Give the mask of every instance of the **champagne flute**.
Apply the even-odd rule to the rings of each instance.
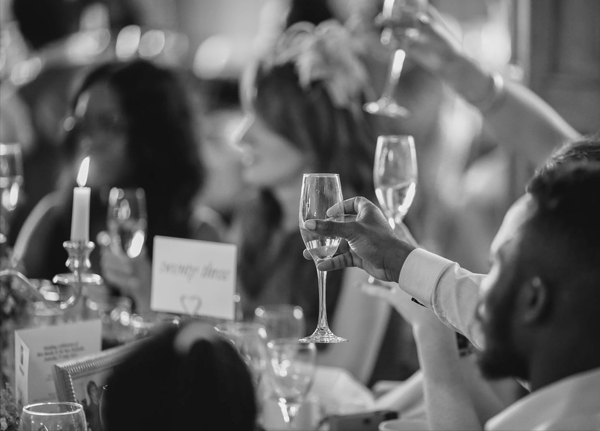
[[[293,430],[293,420],[312,385],[316,367],[316,348],[314,343],[298,343],[297,338],[281,338],[269,341],[267,345],[269,356],[269,374],[273,389],[285,421],[289,428]]]
[[[19,431],[87,431],[87,426],[85,416],[82,405],[70,402],[51,402],[49,403],[41,403],[28,405],[24,407],[20,417]]]
[[[305,332],[305,323],[303,311],[302,307],[289,304],[269,304],[260,306],[255,309],[255,314],[254,321],[265,326],[268,340],[279,338],[300,338]]]
[[[398,48],[394,50],[386,82],[382,93],[380,97],[377,101],[366,103],[363,107],[366,112],[373,114],[382,115],[395,118],[400,117],[405,117],[409,115],[409,111],[394,100],[394,96],[402,71],[406,55],[404,44],[418,36],[419,32],[419,16],[426,10],[427,0],[385,0],[382,11],[381,16],[386,23],[395,22],[403,30],[404,36]],[[383,44],[387,45],[393,42],[393,28],[387,27],[382,31],[381,40]]]
[[[300,231],[304,242],[316,265],[321,261],[333,257],[341,240],[337,237],[325,237],[304,228],[304,223],[311,219],[327,219],[327,210],[335,204],[341,204],[343,200],[340,180],[338,174],[304,174],[302,184],[299,217]],[[348,341],[345,339],[337,336],[329,329],[325,305],[326,291],[326,272],[317,269],[319,294],[319,311],[317,327],[312,335],[298,340],[303,343],[338,343]],[[339,205],[340,213],[331,218],[343,217],[343,207]]]
[[[415,197],[417,180],[417,166],[416,155],[413,136],[408,135],[391,135],[387,136],[378,136],[374,167],[374,182],[376,195],[392,229],[400,226]]]
[[[111,189],[109,196],[109,205],[107,221],[108,232],[111,240],[111,247],[113,251],[118,254],[125,254],[131,258],[135,258],[141,254],[145,242],[147,225],[146,203],[144,190],[140,188],[126,188],[124,189],[115,187]]]
[[[0,244],[8,243],[12,217],[17,206],[21,193],[21,189],[23,182],[23,167],[21,145],[18,143],[0,143]]]

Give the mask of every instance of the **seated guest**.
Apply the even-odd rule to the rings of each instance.
[[[170,327],[142,341],[115,370],[108,380],[102,403],[103,426],[105,431],[136,430],[229,430],[250,431],[255,429],[257,409],[253,384],[248,368],[232,344],[219,337],[212,326],[198,321],[191,321],[179,328]]]
[[[367,81],[366,71],[351,48],[348,32],[334,21],[327,21],[316,27],[306,22],[298,23],[286,30],[272,51],[258,62],[242,82],[242,100],[246,115],[240,135],[244,182],[255,190],[242,204],[233,220],[232,241],[239,245],[238,268],[238,282],[243,318],[252,319],[257,305],[287,303],[303,307],[308,329],[311,333],[317,325],[319,303],[317,275],[314,264],[303,259],[301,253],[303,244],[298,225],[298,211],[303,173],[330,172],[339,173],[344,193],[375,196],[372,171],[377,135],[386,133],[377,118],[366,114],[362,109]],[[320,345],[319,363],[344,368],[360,381],[367,384],[374,369],[380,346],[386,348],[388,362],[402,359],[392,353],[401,351],[399,331],[394,324],[389,342],[383,341],[391,310],[387,304],[362,294],[357,287],[369,277],[362,271],[352,270],[328,274],[326,306],[333,332],[338,328],[344,328],[339,335],[350,339],[350,343],[334,345]],[[392,374],[400,371],[401,366],[392,367]],[[388,379],[406,377],[402,376],[387,374]],[[289,252],[291,246],[297,253]]]
[[[192,113],[185,89],[176,72],[144,60],[135,60],[127,63],[106,63],[92,70],[85,78],[73,101],[72,116],[66,123],[69,129],[66,146],[69,152],[70,168],[64,171],[60,187],[41,201],[28,219],[15,246],[15,251],[22,260],[27,275],[31,277],[51,279],[54,274],[65,272],[65,252],[61,244],[69,238],[73,190],[78,169],[84,157],[90,156],[90,170],[86,185],[91,188],[90,225],[90,238],[94,241],[99,233],[107,229],[108,194],[111,187],[129,187],[142,188],[145,192],[147,207],[147,232],[144,252],[134,259],[111,251],[109,247],[99,247],[91,254],[92,270],[100,274],[123,294],[133,297],[137,312],[148,310],[150,298],[150,265],[154,237],[158,235],[207,240],[218,240],[221,236],[212,218],[198,216],[195,199],[203,187],[204,170]]]
[[[479,364],[484,375],[491,378],[514,376],[527,382],[532,392],[487,422],[486,429],[593,429],[600,427],[600,407],[598,403],[600,383],[600,327],[596,323],[600,307],[600,291],[596,288],[600,282],[600,250],[597,246],[600,236],[600,203],[595,197],[600,186],[600,164],[596,162],[566,162],[543,170],[530,183],[527,193],[510,215],[511,223],[497,238],[492,247],[492,269],[482,283],[475,321],[481,336],[482,351],[479,355]],[[306,227],[324,234],[345,237],[349,242],[349,249],[332,260],[319,264],[322,271],[354,265],[364,268],[374,276],[390,280],[398,280],[408,248],[391,233],[383,215],[373,204],[361,197],[346,200],[344,206],[348,213],[357,213],[357,222],[342,223],[309,221]]]

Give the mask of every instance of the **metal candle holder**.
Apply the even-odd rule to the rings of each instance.
[[[13,282],[10,287],[22,294],[29,295],[36,301],[41,302],[49,308],[62,310],[66,310],[78,303],[84,286],[102,285],[103,281],[99,275],[89,272],[91,265],[89,256],[95,246],[92,241],[66,241],[62,244],[69,256],[65,265],[72,272],[55,275],[51,282],[47,280],[30,279],[14,268],[5,269],[0,271],[0,281],[4,278],[13,278],[19,281],[16,286]]]

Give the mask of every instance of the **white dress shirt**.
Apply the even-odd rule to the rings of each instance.
[[[486,275],[473,273],[460,267],[459,264],[422,249],[416,249],[411,252],[402,266],[398,282],[401,288],[425,306],[433,310],[441,321],[455,330],[463,334],[477,347],[482,348],[483,339],[474,322],[475,311],[478,303],[480,284]],[[526,193],[514,203],[507,213],[500,228],[491,245],[492,250],[497,248],[515,233],[517,229],[522,223],[522,218],[526,216],[527,202],[532,197]]]
[[[486,424],[485,429],[490,431],[509,430],[600,430],[600,367],[596,369],[570,376],[538,390],[519,400],[491,419]]]

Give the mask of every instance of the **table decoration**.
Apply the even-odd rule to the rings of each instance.
[[[24,403],[35,403],[52,401],[56,399],[56,389],[53,383],[53,369],[55,364],[87,355],[101,352],[101,322],[97,320],[78,321],[51,326],[20,329],[15,332],[15,390],[17,398]]]
[[[21,403],[16,400],[10,385],[6,383],[4,388],[0,389],[0,431],[18,431],[20,419],[20,413],[22,409]]]
[[[72,402],[78,402],[82,400],[86,397],[86,386],[89,381],[94,381],[100,388],[104,385],[108,376],[115,366],[123,362],[128,353],[135,349],[140,341],[134,341],[127,344],[71,360],[56,363],[53,368],[53,377],[57,392],[57,397],[59,401]]]
[[[90,200],[91,189],[89,187],[85,187],[89,170],[90,158],[86,157],[82,162],[77,177],[77,182],[78,186],[74,188],[73,195],[72,220],[71,225],[71,242],[81,241],[86,242],[89,240],[89,222]]]

